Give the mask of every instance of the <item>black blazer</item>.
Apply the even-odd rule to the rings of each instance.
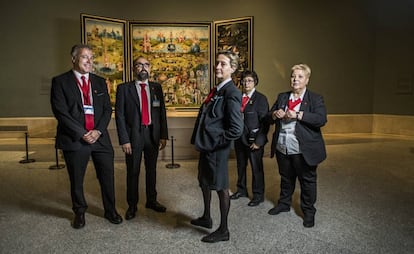
[[[75,74],[71,70],[52,79],[51,98],[52,111],[58,122],[56,138],[56,147],[63,150],[76,150],[87,143],[83,141],[82,137],[87,131],[85,128],[85,119],[84,112],[80,90],[78,86]],[[108,93],[107,86],[103,78],[90,73],[89,77],[91,84],[94,112],[94,117],[95,129],[100,131],[102,134],[98,141],[105,146],[112,147],[107,128],[111,118],[112,110]]]
[[[232,140],[235,140],[241,136],[243,129],[243,121],[240,110],[241,106],[241,91],[236,87],[232,81],[229,81],[215,94],[210,102],[201,106],[196,121],[191,140],[191,143],[195,145],[196,150],[203,152],[212,152],[220,148],[223,148],[229,146]]]
[[[322,96],[312,92],[307,89],[305,93],[299,110],[304,112],[302,119],[297,121],[295,133],[299,143],[300,149],[306,162],[311,166],[316,165],[326,159],[326,152],[325,145],[320,128],[326,124],[327,120],[327,114],[323,98]],[[275,131],[272,139],[271,154],[272,158],[275,152],[280,130],[280,119],[273,120],[271,117],[272,113],[276,110],[281,109],[285,110],[291,91],[279,94],[277,99],[270,111],[268,116],[272,123],[276,123]]]
[[[266,118],[269,110],[269,105],[266,96],[256,90],[255,90],[245,107],[243,114],[244,116],[244,128],[242,136],[241,135],[240,140],[244,145],[248,146],[252,143],[248,139],[254,137],[254,143],[259,146],[262,147],[268,142],[267,135],[269,128],[268,122]],[[255,133],[254,130],[258,130]]]
[[[135,83],[135,81],[120,84],[117,88],[115,111],[115,116],[119,141],[120,145],[131,143],[132,147],[143,142],[140,134],[141,132],[141,112],[139,98]],[[160,84],[153,82],[149,82],[151,113],[151,129],[153,141],[155,145],[159,144],[160,139],[168,139],[168,133],[166,111],[162,88]]]

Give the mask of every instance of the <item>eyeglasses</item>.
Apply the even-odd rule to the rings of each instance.
[[[244,84],[249,83],[254,83],[254,80],[252,79],[244,79],[243,82]]]
[[[143,67],[147,68],[151,65],[148,63],[137,63],[136,62],[135,67],[139,68],[143,68]]]

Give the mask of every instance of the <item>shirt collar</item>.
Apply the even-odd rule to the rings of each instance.
[[[251,93],[245,94],[247,93],[243,93],[243,96],[248,96],[250,99],[255,91],[255,88],[254,88],[249,92]]]
[[[75,70],[73,70],[73,72],[78,80],[81,80],[81,76],[85,76],[86,80],[89,80],[89,73],[82,74],[79,72]]]
[[[303,92],[300,96],[300,99],[303,101],[304,94],[306,93],[306,87]],[[293,93],[290,93],[289,101],[290,100],[292,100],[293,102],[294,98]]]
[[[217,91],[219,91],[224,85],[230,81],[231,81],[231,78],[227,78],[229,79],[224,80],[216,86]]]

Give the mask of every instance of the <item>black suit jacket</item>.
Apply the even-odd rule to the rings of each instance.
[[[197,150],[203,152],[212,152],[220,148],[229,146],[232,140],[235,140],[241,136],[243,129],[243,122],[240,110],[241,106],[241,93],[231,80],[229,81],[214,95],[212,101],[201,106],[196,120],[191,140]]]
[[[72,70],[71,70],[52,79],[51,98],[51,102],[52,110],[58,122],[56,138],[56,147],[63,150],[76,150],[87,143],[83,141],[82,137],[87,131],[85,128],[85,119],[81,93],[77,83],[76,77]],[[112,149],[112,145],[110,139],[107,128],[111,118],[112,110],[106,84],[104,79],[94,74],[90,73],[89,78],[91,86],[93,100],[95,129],[100,131],[102,134],[98,140],[102,145]]]
[[[312,92],[307,89],[305,93],[300,107],[300,111],[303,111],[303,116],[301,120],[296,123],[295,135],[299,142],[300,149],[306,162],[311,166],[316,165],[323,161],[326,157],[326,152],[324,140],[320,128],[326,124],[327,120],[327,114],[323,98],[322,96]],[[288,103],[289,98],[291,91],[279,94],[275,103],[272,107],[269,113],[269,119],[275,110],[281,109],[285,110]],[[276,145],[278,140],[280,128],[280,119],[272,120],[270,121],[276,124],[275,131],[273,135],[272,143],[271,156],[273,156],[276,150]]]
[[[269,129],[269,125],[266,119],[269,109],[269,105],[266,96],[256,90],[255,90],[245,107],[243,114],[244,116],[244,128],[243,133],[240,140],[245,146],[250,146],[249,138],[254,138],[254,143],[259,146],[262,147],[268,142],[267,135]]]
[[[138,93],[136,88],[135,81],[120,84],[117,88],[115,110],[115,114],[118,136],[120,145],[131,143],[132,147],[143,142],[141,136],[141,114],[140,103]],[[149,82],[151,113],[151,129],[153,141],[155,145],[159,144],[160,139],[168,139],[168,133],[166,111],[162,88],[160,84],[153,82]]]

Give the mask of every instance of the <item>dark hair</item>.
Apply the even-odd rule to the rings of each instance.
[[[243,79],[246,77],[252,77],[254,80],[255,86],[257,86],[259,82],[259,81],[258,77],[255,71],[245,70],[246,71],[242,72],[241,77],[241,82],[243,82]]]

